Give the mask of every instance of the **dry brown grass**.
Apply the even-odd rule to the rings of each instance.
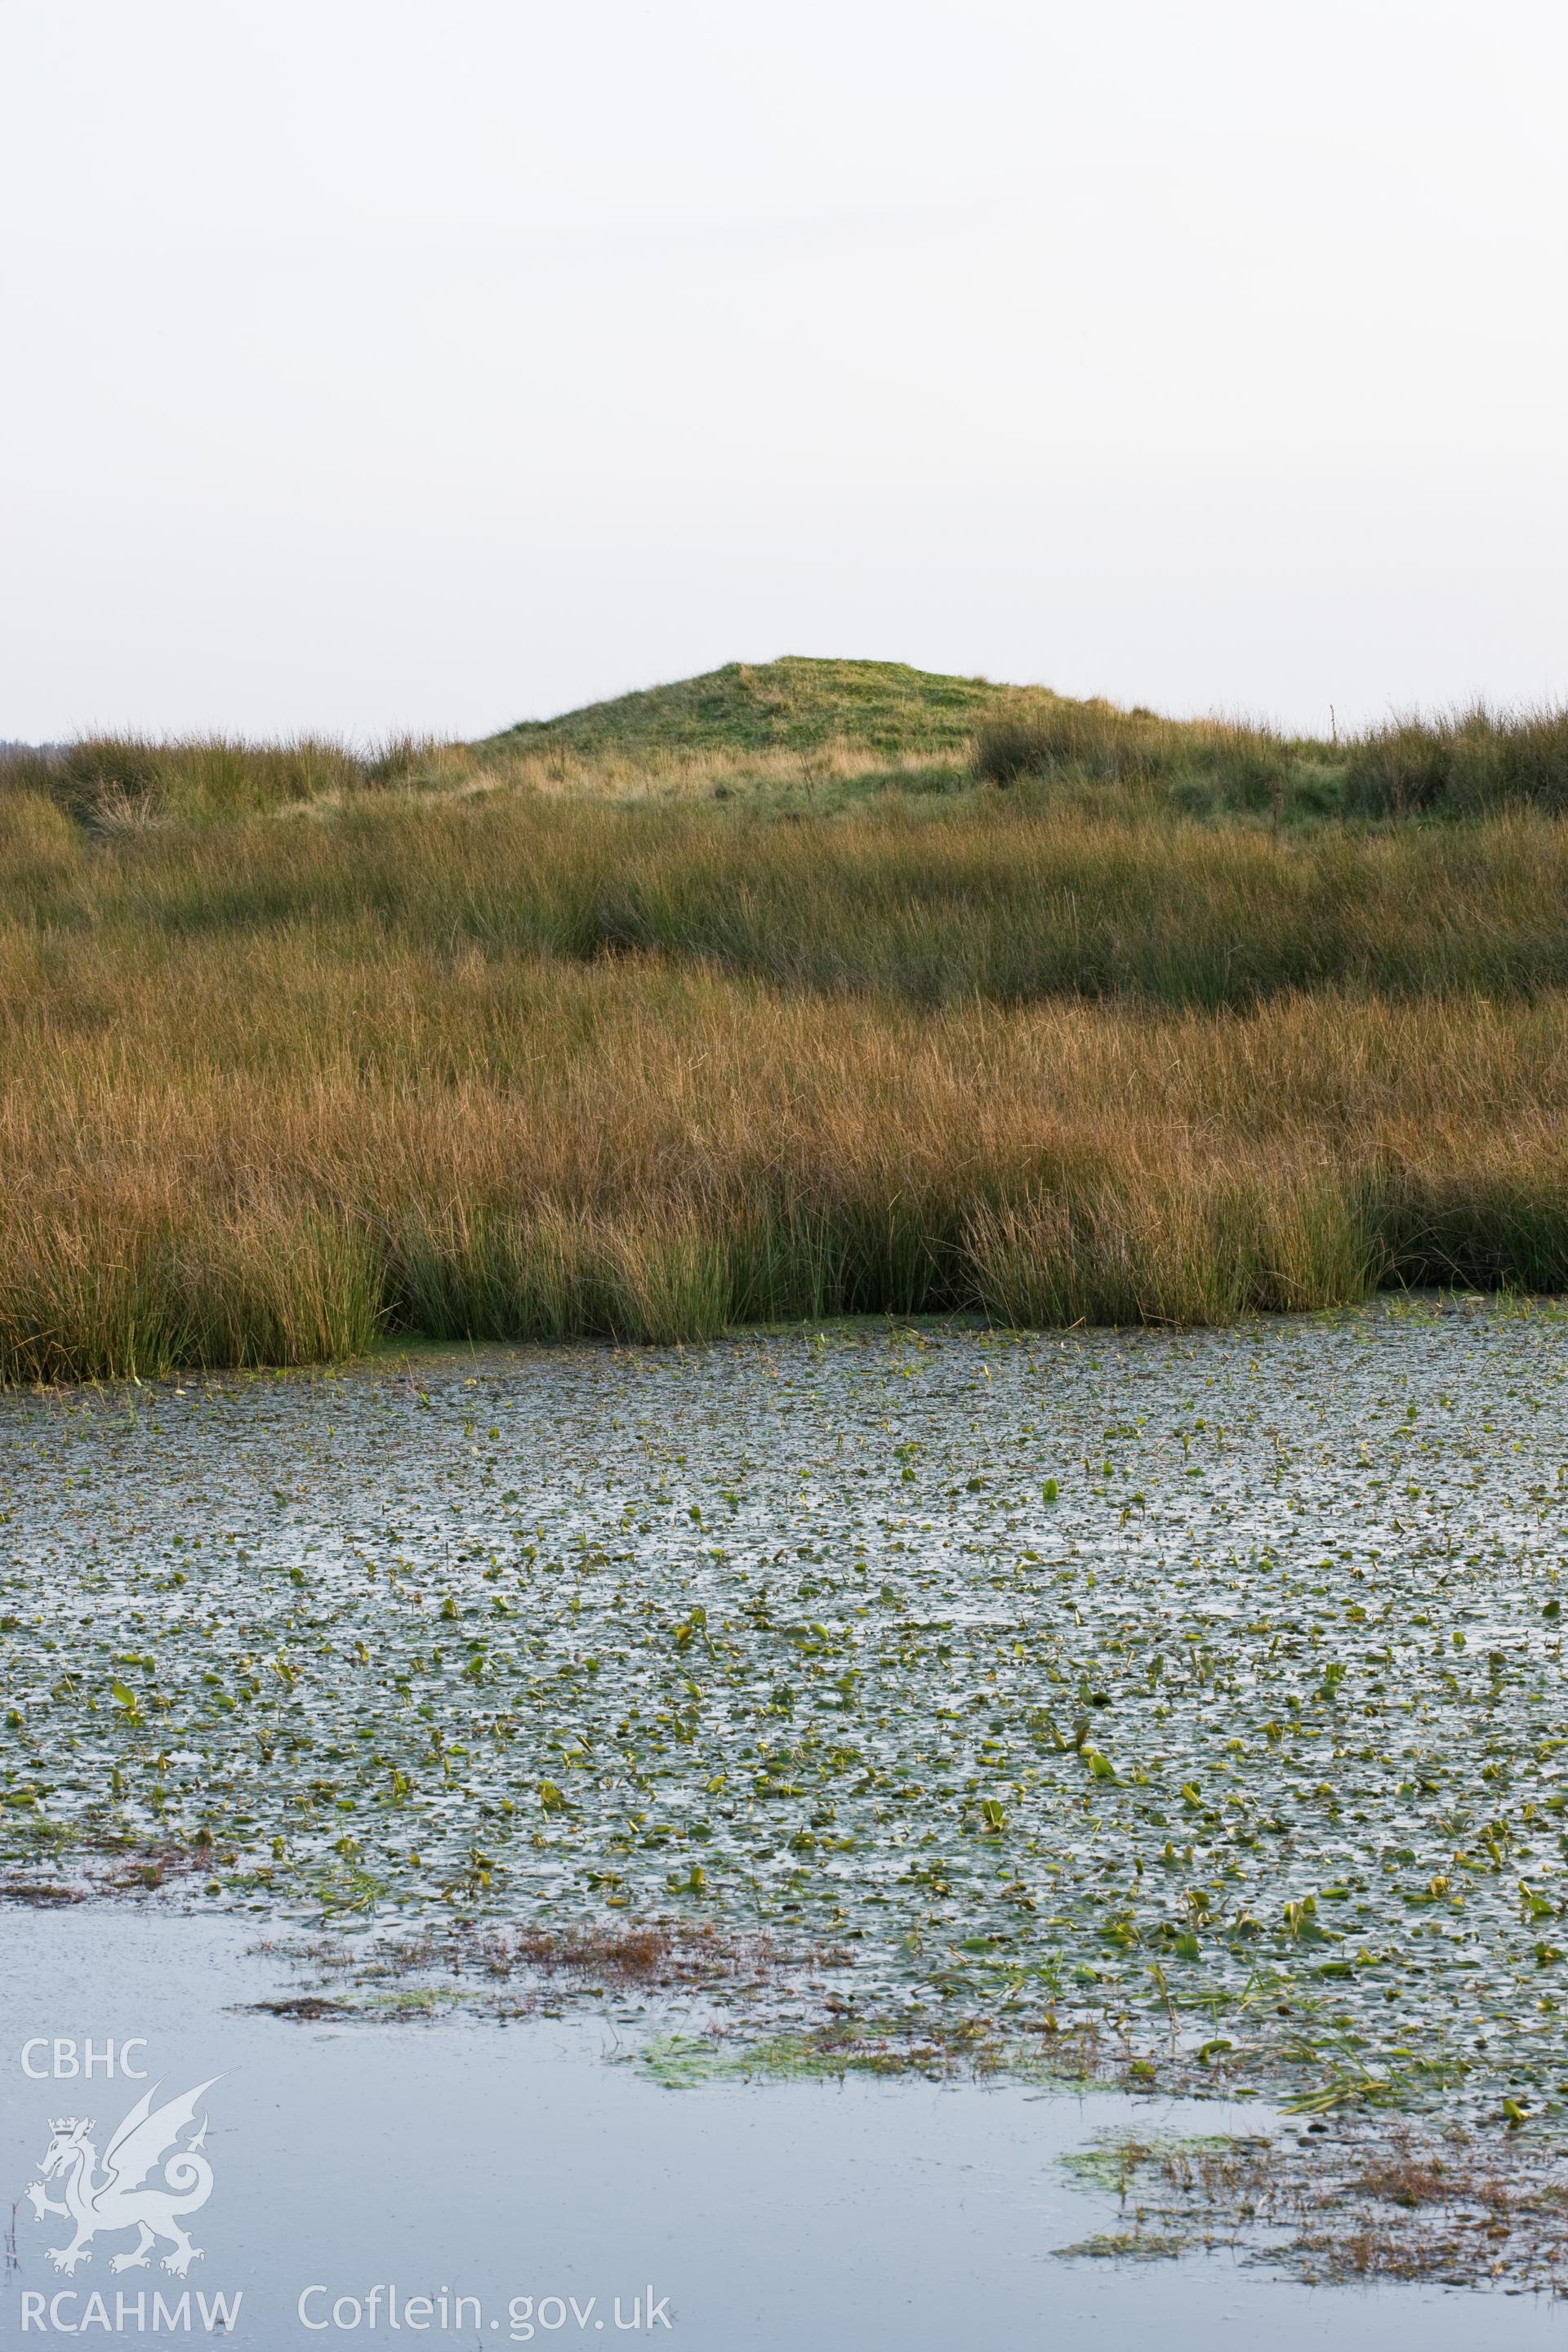
[[[255,2005],[268,2013],[305,2021],[329,2015],[425,2016],[437,2001],[454,2000],[509,2018],[613,1993],[646,2000],[721,1997],[750,2001],[766,1988],[785,1984],[797,1989],[847,1960],[845,1952],[810,1946],[787,1948],[763,1931],[731,1930],[716,1922],[678,1918],[585,1922],[562,1927],[460,1917],[365,1942],[330,1940],[259,1947],[312,1972],[318,1984],[352,1989],[358,2000],[313,1990],[268,2000]]]
[[[303,1361],[355,1350],[388,1326],[439,1336],[697,1338],[744,1320],[968,1307],[1011,1322],[1215,1321],[1248,1309],[1327,1307],[1392,1278],[1568,1286],[1568,1067],[1558,974],[1568,842],[1533,817],[1459,832],[1284,846],[1238,831],[1017,814],[920,824],[879,815],[795,827],[523,803],[89,838],[37,794],[0,795],[0,1378],[63,1380],[205,1364]],[[1314,951],[1316,988],[1290,988]],[[1121,991],[1084,1001],[1116,969]]]
[[[795,1964],[765,1934],[736,1935],[711,1924],[674,1919],[621,1923],[595,1923],[565,1927],[464,1923],[388,1942],[377,1964],[380,1972],[395,1977],[433,1971],[451,1979],[476,1975],[493,1979],[532,1978],[646,1993],[702,1990],[735,1981],[756,1983]]]
[[[552,799],[633,803],[701,803],[740,795],[773,794],[811,805],[830,788],[897,773],[906,781],[953,779],[959,766],[950,752],[902,752],[895,762],[878,751],[841,738],[807,749],[734,749],[720,746],[666,751],[582,753],[565,746],[544,749],[487,747],[481,756],[453,746],[444,759],[411,780],[414,789],[449,791],[463,797],[510,790]]]
[[[0,1048],[0,1361],[12,1378],[84,1377],[188,1362],[302,1361],[363,1346],[384,1319],[433,1335],[700,1337],[744,1319],[973,1306],[1008,1321],[1215,1321],[1249,1307],[1312,1307],[1356,1297],[1388,1276],[1568,1281],[1568,1068],[1562,1005],[1288,999],[1240,1014],[1073,1005],[921,1012],[866,999],[835,1003],[635,958],[584,967],[291,934],[143,944],[5,939]]]

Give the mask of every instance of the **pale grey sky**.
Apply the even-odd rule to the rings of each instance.
[[[1481,693],[1504,700],[1568,695],[1568,9],[1548,0],[0,0],[0,296],[9,332],[0,383],[0,736],[56,736],[87,726],[475,732],[660,678],[784,652],[876,656],[1188,709],[1242,709],[1314,728]]]

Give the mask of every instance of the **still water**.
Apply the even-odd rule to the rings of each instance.
[[[368,2327],[421,2330],[419,2296],[479,2341],[616,2331],[616,2311],[712,2346],[1045,2343],[1091,2320],[1108,2344],[1266,2326],[1290,2339],[1418,2325],[1424,2343],[1554,2328],[1545,2300],[1407,2286],[1306,2288],[1226,2254],[1156,2263],[1062,2262],[1056,2248],[1124,2226],[1115,2196],[1058,2161],[1104,2130],[1171,2139],[1279,2133],[1281,2102],[1473,2130],[1480,2146],[1549,2147],[1568,2115],[1561,1613],[1568,1328],[1552,1309],[1437,1297],[1212,1334],[1028,1336],[879,1325],[654,1355],[591,1348],[447,1352],[314,1378],[244,1378],[0,1401],[0,1844],[9,2202],[37,2179],[52,2116],[82,2116],[87,2083],[21,2073],[25,2043],[144,2038],[165,2099],[206,2081],[205,2254],[184,2279],[108,2267],[124,2235],[57,2276],[58,2219],[18,2206],[10,2324],[30,2293],[97,2334],[92,2296],[242,2285],[242,2333],[263,2344],[317,2340],[294,2313],[314,2283]],[[97,2173],[138,2081],[91,2084]],[[310,2022],[247,2008],[305,1988],[335,2004]],[[652,1932],[667,1961],[640,1979],[625,1956]]]
[[[1101,2123],[1123,2119],[1124,2101],[904,2080],[665,2089],[614,2059],[603,2031],[566,2023],[304,2026],[247,2011],[273,1982],[230,1922],[79,1909],[51,1917],[7,1916],[0,1990],[9,2042],[0,2149],[7,2207],[35,2178],[52,2116],[88,2112],[111,2126],[142,2084],[25,2079],[16,2053],[37,2035],[33,2065],[52,2065],[54,2040],[146,2042],[131,2055],[167,2094],[216,2077],[204,2101],[214,2188],[191,2232],[204,2252],[182,2281],[160,2268],[111,2274],[107,2242],[68,2280],[46,2258],[60,2225],[20,2202],[2,2324],[19,2330],[23,2294],[76,2291],[58,2316],[79,2326],[96,2288],[112,2321],[117,2294],[174,2308],[192,2291],[192,2334],[202,2334],[196,2294],[241,2296],[235,2336],[268,2348],[365,2336],[370,2289],[395,2287],[400,2311],[426,2296],[429,2336],[450,2344],[649,2339],[710,2352],[966,2351],[976,2345],[1053,2347],[1092,2337],[1108,2350],[1226,2344],[1449,2347],[1561,2344],[1561,2308],[1543,2299],[1406,2287],[1306,2289],[1223,2255],[1164,2263],[1061,2263],[1050,2251],[1114,2220],[1112,2202],[1071,2187],[1056,2160]],[[1237,2117],[1223,2108],[1139,2102],[1141,2126],[1213,2132]],[[478,2298],[479,2323],[440,2328],[441,2295]],[[645,2320],[652,2330],[616,2329],[638,2304]],[[391,2334],[384,2293],[374,2332]]]

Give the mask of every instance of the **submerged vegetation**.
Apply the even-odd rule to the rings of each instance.
[[[1543,2141],[1400,2122],[1376,2129],[1363,2121],[1341,2127],[1184,2137],[1120,2131],[1068,2156],[1063,2167],[1078,2187],[1120,2200],[1120,2226],[1057,2250],[1065,2257],[1147,2262],[1225,2248],[1311,2284],[1435,2280],[1452,2286],[1500,2285],[1507,2292],[1564,2288],[1563,2221],[1568,2213],[1568,2168],[1559,2148]]]
[[[65,1381],[353,1355],[384,1337],[701,1339],[735,1325],[857,1313],[963,1312],[1001,1323],[1215,1322],[1249,1310],[1342,1305],[1384,1286],[1450,1281],[1552,1291],[1568,1285],[1568,1167],[1562,1155],[1568,835],[1551,814],[1560,722],[1480,720],[1317,745],[869,664],[792,663],[731,670],[467,746],[180,743],[101,739],[0,761],[0,1381]],[[1413,784],[1415,737],[1447,781]],[[1344,810],[1490,811],[1373,820]]]
[[[0,1867],[10,1895],[108,1882],[338,1925],[380,1919],[300,1995],[374,2013],[458,2000],[505,2014],[596,1997],[662,2026],[678,1995],[718,2027],[659,2043],[653,2062],[673,2079],[735,2064],[809,2072],[1007,2067],[1053,2080],[1281,2099],[1306,2118],[1409,2114],[1505,2135],[1562,2128],[1568,1927],[1560,1573],[1566,1329],[1557,1314],[1473,1300],[1204,1334],[1033,1338],[926,1328],[742,1341],[689,1356],[593,1350],[11,1401],[4,1431]]]

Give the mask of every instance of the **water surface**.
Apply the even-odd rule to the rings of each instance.
[[[784,1963],[731,1971],[689,2018],[578,1974],[565,1988],[662,2079],[813,2072],[903,2063],[955,2078],[1000,2067],[1010,2089],[868,2084],[761,2095],[713,2081],[702,2115],[945,2114],[1042,2118],[1027,2086],[1074,2076],[1150,2090],[1401,2110],[1552,2133],[1568,2103],[1563,2027],[1565,1704],[1559,1613],[1568,1331],[1553,1310],[1436,1298],[1208,1334],[1012,1335],[872,1326],[654,1354],[589,1348],[451,1352],[311,1378],[247,1377],[0,1402],[0,1864],[11,1887],[114,1888],[121,1907],[40,1917],[31,1952],[85,1935],[110,1956],[139,1932],[123,1905],[184,1903],[374,1956],[386,1932],[428,1927],[426,1969],[327,1969],[337,1996],[370,2010],[413,1990],[477,2013],[517,2004],[513,1986],[449,1963],[488,1924],[611,1936],[654,1920]],[[401,2048],[357,2024],[322,2048]]]
[[[1223,2256],[1153,2265],[1062,2264],[1049,2250],[1115,2220],[1111,2202],[1071,2187],[1056,2159],[1129,2105],[1104,2093],[1081,2101],[994,2086],[860,2080],[668,2092],[630,2066],[605,2062],[605,2037],[573,2025],[293,2026],[246,2009],[271,1982],[229,1921],[79,1911],[6,1919],[0,2002],[15,2038],[146,2038],[145,2063],[168,2090],[218,2077],[205,2103],[215,2188],[192,2230],[205,2251],[187,2279],[108,2271],[108,2242],[68,2282],[46,2260],[59,2226],[20,2205],[0,2325],[17,2331],[23,2294],[76,2291],[60,2317],[79,2323],[91,2292],[140,2294],[241,2294],[237,2338],[269,2348],[366,2337],[367,2326],[312,2334],[297,2317],[302,2290],[312,2318],[380,2284],[409,2297],[477,2296],[482,2324],[428,2332],[449,2344],[604,2340],[651,2284],[671,2323],[651,2337],[700,2351],[966,2352],[977,2343],[1050,2347],[1092,2336],[1110,2352],[1268,2339],[1283,2352],[1321,2345],[1454,2348],[1503,2340],[1521,2352],[1563,2340],[1559,2308],[1542,2300],[1405,2288],[1307,2290]],[[80,2084],[25,2080],[7,2049],[0,2134],[7,2205],[36,2175],[52,2113],[86,2105]],[[1209,2131],[1250,2116],[1210,2106],[1139,2101],[1143,2127]],[[514,2334],[513,2301],[564,2302],[565,2326]],[[139,2085],[97,2081],[89,2111],[115,2121]],[[596,2308],[578,2329],[570,2298]]]

